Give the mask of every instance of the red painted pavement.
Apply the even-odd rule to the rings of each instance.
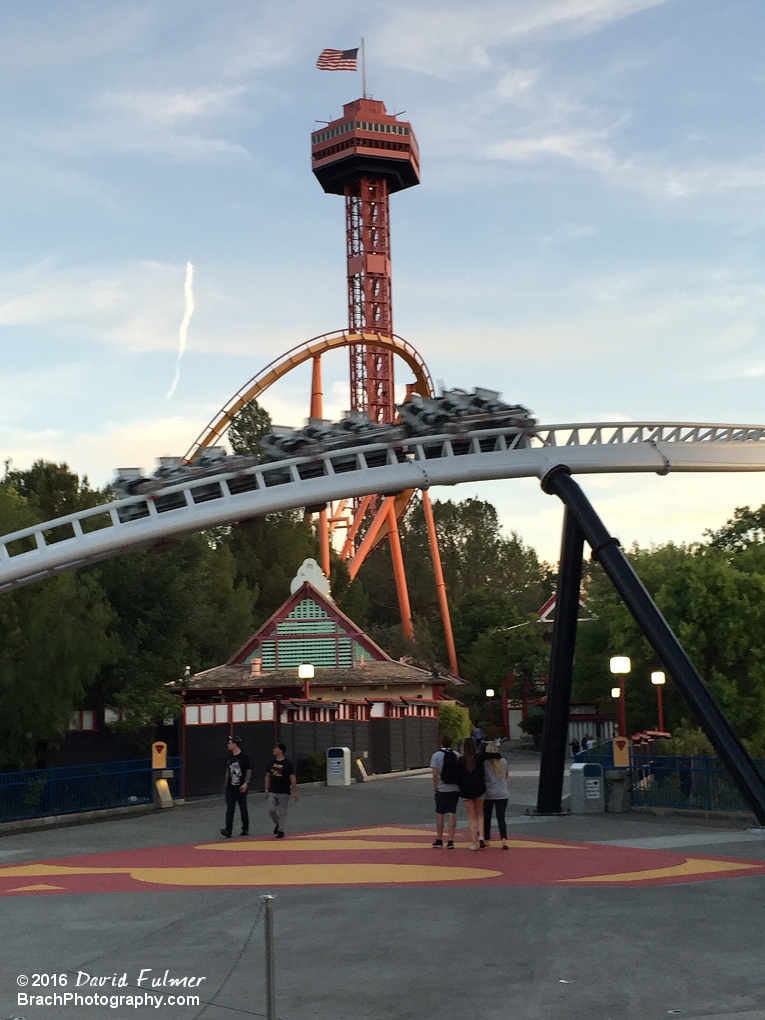
[[[169,889],[228,888],[271,888],[281,886],[487,885],[492,886],[627,886],[672,884],[728,878],[754,877],[765,874],[765,862],[521,836],[511,836],[507,852],[494,842],[485,851],[471,852],[464,834],[458,833],[458,846],[454,851],[431,848],[433,831],[406,826],[381,826],[296,835],[280,841],[270,837],[202,841],[191,845],[150,848],[55,859],[0,868],[0,895],[44,895],[107,892],[165,891]]]

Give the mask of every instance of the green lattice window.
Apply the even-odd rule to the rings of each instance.
[[[335,634],[336,630],[335,622],[332,619],[326,618],[324,619],[298,620],[285,620],[277,625],[277,632],[279,635],[304,634]]]
[[[283,640],[278,643],[278,669],[295,668],[302,663],[311,663],[318,668],[334,667],[336,663],[336,646],[334,640],[322,639],[299,638],[294,640]]]
[[[305,598],[289,613],[287,619],[302,620],[319,618],[326,619],[330,619],[329,614],[310,598]]]

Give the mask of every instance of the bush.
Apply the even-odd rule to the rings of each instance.
[[[440,703],[438,717],[439,725],[439,733],[444,734],[449,734],[452,738],[453,745],[471,735],[472,730],[468,711],[463,707],[447,703]]]
[[[321,782],[326,780],[326,752],[314,752],[305,758],[298,760],[296,767],[297,783]]]

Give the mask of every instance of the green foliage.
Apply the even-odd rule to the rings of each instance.
[[[296,779],[299,784],[304,783],[321,782],[326,780],[326,754],[323,752],[315,752],[310,754],[305,758],[298,760],[296,764]]]
[[[50,520],[107,502],[112,498],[109,491],[91,490],[87,477],[79,478],[65,463],[59,464],[37,460],[28,471],[11,471],[10,462],[6,462],[5,484],[13,487],[38,516],[36,520]]]
[[[84,572],[68,574],[0,596],[0,767],[28,768],[36,765],[37,746],[46,741],[57,741],[66,734],[74,709],[81,707],[102,668],[116,657],[119,647],[111,632],[113,613],[98,584]],[[40,517],[7,477],[0,485],[0,527],[4,533],[28,526]]]
[[[232,528],[225,542],[232,554],[236,567],[236,584],[244,582],[253,596],[254,625],[258,626],[268,618],[288,596],[290,583],[305,559],[318,557],[318,543],[308,520],[300,511],[287,511],[241,522]]]
[[[180,696],[170,691],[165,686],[153,688],[149,685],[135,685],[128,681],[124,688],[113,696],[113,706],[122,710],[122,718],[111,724],[110,728],[117,732],[127,732],[136,733],[146,727],[151,727],[168,719],[177,719],[182,714],[182,702]]]
[[[520,624],[509,627],[490,629],[479,633],[463,660],[462,672],[470,685],[459,698],[471,707],[471,713],[476,721],[484,722],[489,718],[488,705],[485,693],[486,688],[492,688],[499,693],[505,680],[514,675],[509,692],[510,697],[520,698],[523,691],[531,689],[532,684],[548,672],[549,648],[545,641],[544,631],[533,616]]]
[[[261,438],[272,430],[272,422],[269,414],[256,400],[252,400],[237,413],[228,430],[228,439],[235,454],[251,454],[259,456],[261,452],[259,443]]]
[[[245,581],[237,580],[236,564],[228,545],[212,546],[202,533],[182,540],[163,552],[137,551],[108,561],[99,567],[98,576],[116,616],[115,630],[121,646],[121,655],[101,673],[99,691],[103,703],[125,707],[131,729],[145,724],[146,720],[176,715],[175,704],[164,685],[182,675],[187,664],[193,672],[222,663],[238,648],[254,629],[252,596]]]
[[[716,756],[716,753],[705,734],[700,729],[683,724],[674,731],[672,738],[658,741],[656,747],[656,753],[663,755],[676,755],[700,757],[705,756]]]
[[[541,713],[529,714],[526,719],[519,722],[519,728],[525,733],[532,736],[541,736],[544,726],[544,715]]]
[[[456,745],[457,741],[462,740],[470,736],[472,730],[469,714],[466,709],[458,705],[443,702],[439,704],[438,717],[440,734],[449,734],[452,738],[452,745]]]

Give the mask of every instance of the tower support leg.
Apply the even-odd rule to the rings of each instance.
[[[412,621],[410,604],[406,579],[400,538],[394,505],[391,498],[388,510],[389,532],[389,539],[396,586],[403,631],[406,638],[411,641],[415,640]]]
[[[602,566],[628,609],[669,673],[761,825],[765,825],[765,782],[725,716],[621,549],[616,539],[611,536],[584,493],[564,465],[551,470],[541,481],[544,491],[558,496],[575,518],[592,550],[592,555]]]
[[[549,676],[548,680],[537,803],[537,814],[560,814],[565,761],[581,583],[584,535],[575,517],[567,508],[564,515]]]
[[[423,489],[422,494],[422,504],[428,535],[430,549],[434,570],[437,591],[450,669],[453,675],[458,676],[458,664],[451,623],[449,607],[438,542],[433,511],[428,492]]]

